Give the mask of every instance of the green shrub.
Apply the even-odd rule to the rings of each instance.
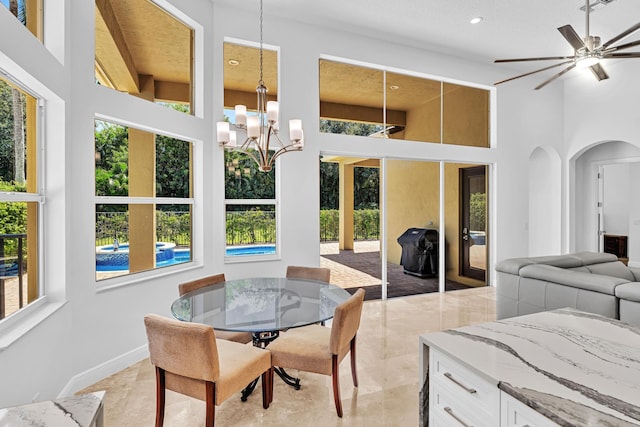
[[[379,239],[379,224],[380,222],[378,209],[360,209],[354,211],[354,240],[375,240]],[[320,211],[320,241],[335,241],[339,239],[339,210],[333,209],[324,209]]]

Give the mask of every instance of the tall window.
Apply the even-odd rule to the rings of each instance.
[[[248,156],[235,152],[225,152],[225,171],[226,257],[267,256],[276,254],[277,223],[276,166],[269,172],[260,172],[253,161]],[[259,49],[231,43],[224,43],[224,93],[225,119],[235,124],[234,105],[239,104],[246,105],[249,115],[257,111],[257,97],[255,89],[259,78]],[[263,81],[268,90],[268,100],[277,100],[277,52],[264,49],[263,54]]]
[[[40,255],[38,241],[40,217],[44,199],[38,180],[38,100],[7,78],[0,77],[0,320],[11,315],[42,296],[42,291],[39,284],[38,259]]]
[[[169,106],[182,105],[181,111],[193,114],[193,30],[158,6],[150,0],[95,0],[95,79],[98,84]]]
[[[193,206],[191,169],[192,149],[191,142],[152,133],[138,129],[104,121],[95,120],[95,142],[96,164],[95,170],[96,258],[96,276],[98,280],[191,261],[192,211]]]

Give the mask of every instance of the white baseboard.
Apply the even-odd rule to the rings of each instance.
[[[101,380],[126,368],[140,361],[149,356],[148,347],[146,343],[145,345],[116,357],[103,363],[78,374],[72,377],[66,385],[60,392],[58,398],[70,396],[83,389]]]
[[[629,261],[628,264],[629,267],[640,268],[640,262],[636,261]]]

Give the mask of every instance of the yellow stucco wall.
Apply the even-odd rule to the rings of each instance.
[[[439,162],[433,162],[394,160],[390,160],[386,163],[387,187],[387,239],[388,261],[396,264],[400,264],[401,248],[396,239],[410,227],[425,228],[439,228]]]
[[[397,242],[397,238],[409,228],[433,228],[438,229],[441,221],[439,217],[439,162],[397,160],[388,160],[387,165],[387,241],[387,261],[399,265],[402,247]],[[461,276],[459,270],[459,240],[460,236],[459,223],[459,168],[472,166],[467,164],[445,163],[444,227],[445,231],[445,262],[447,279],[473,286],[485,286],[483,282]]]
[[[440,97],[437,97],[420,106],[408,110],[406,117],[407,119],[403,139],[417,141],[439,143],[441,138],[441,114]]]
[[[489,92],[486,90],[445,83],[443,89],[443,143],[468,146],[489,147]]]

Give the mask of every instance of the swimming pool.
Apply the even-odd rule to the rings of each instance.
[[[113,245],[100,246],[96,248],[96,271],[101,272],[123,271],[129,269],[129,245],[126,243],[119,245],[116,251]],[[183,263],[191,261],[191,256],[190,249],[176,249],[173,243],[158,242],[156,245],[156,267],[161,267]],[[270,255],[275,254],[276,250],[275,245],[251,245],[247,246],[238,246],[226,247],[225,256],[230,257],[256,255]]]

